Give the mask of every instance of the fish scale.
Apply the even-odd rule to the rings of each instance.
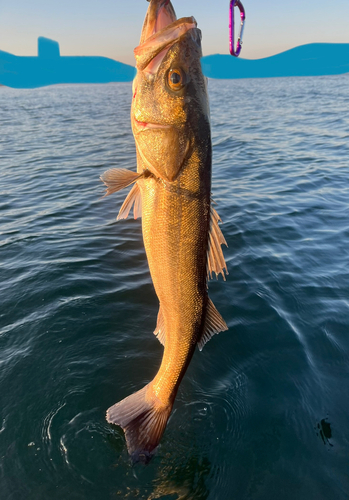
[[[161,305],[165,323],[166,339],[163,361],[156,379],[167,380],[159,392],[164,400],[168,400],[177,388],[184,368],[189,362],[196,344],[197,337],[203,320],[204,306],[207,294],[206,283],[207,237],[209,227],[209,191],[205,197],[189,199],[183,195],[167,191],[166,186],[158,182],[154,190],[155,194],[148,200],[146,187],[141,186],[143,207],[142,218],[143,235],[149,266],[155,289]],[[166,370],[166,377],[161,373]]]

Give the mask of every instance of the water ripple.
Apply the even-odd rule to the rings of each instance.
[[[213,174],[212,193],[228,245],[224,250],[229,271],[227,282],[211,280],[208,293],[229,326],[229,331],[214,337],[201,353],[196,353],[183,380],[169,424],[154,458],[147,467],[131,467],[122,431],[105,423],[105,409],[151,380],[161,362],[162,348],[153,334],[158,307],[143,248],[140,221],[115,221],[125,193],[103,199],[104,187],[98,177],[110,167],[135,168],[136,157],[129,117],[131,84],[67,85],[24,91],[0,87],[0,297],[0,450],[0,490],[3,498],[37,500],[69,498],[206,499],[345,499],[349,486],[347,473],[349,374],[349,325],[348,274],[349,258],[348,76],[246,80],[239,87],[230,81],[209,81],[213,148]]]

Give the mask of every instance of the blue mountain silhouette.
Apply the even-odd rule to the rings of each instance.
[[[47,85],[65,83],[100,83],[132,81],[136,72],[133,67],[105,57],[89,56],[60,56],[59,43],[43,37],[38,38],[38,56],[27,57],[14,55],[0,50],[0,84],[15,88],[33,88]],[[279,54],[262,59],[250,60],[217,54],[203,57],[202,62],[203,70],[206,76],[211,78],[226,79],[273,77],[331,75],[349,72],[349,44],[331,44],[315,43],[299,46]]]
[[[38,56],[29,57],[21,56],[16,56],[0,50],[0,84],[15,88],[32,88],[54,84],[69,83],[102,83],[132,81],[135,74],[135,69],[131,66],[127,65],[106,57],[82,56],[60,56],[59,45],[57,42],[43,37],[39,37],[38,42]]]
[[[341,74],[349,72],[349,43],[341,44],[314,43],[299,46],[276,55],[262,59],[252,60],[243,59],[219,54],[207,56],[202,58],[202,65],[204,73],[207,77],[220,79],[245,78],[281,77],[300,76],[315,76]]]

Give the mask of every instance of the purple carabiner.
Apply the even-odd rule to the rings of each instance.
[[[229,28],[229,42],[230,54],[233,56],[238,57],[241,51],[243,30],[246,16],[245,15],[245,11],[243,6],[240,0],[230,0],[230,5]],[[240,11],[241,24],[240,25],[240,30],[237,42],[236,51],[234,47],[234,38],[235,40],[234,33],[235,29],[234,20],[234,7],[238,7]]]

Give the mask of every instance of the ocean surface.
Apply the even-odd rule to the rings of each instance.
[[[230,328],[212,339],[201,353],[197,351],[182,382],[166,432],[150,465],[131,466],[122,430],[105,422],[106,408],[140,388],[153,378],[161,361],[163,348],[153,334],[158,306],[143,246],[140,220],[115,221],[126,191],[103,199],[104,187],[98,177],[111,166],[135,169],[135,148],[130,126],[131,84],[66,85],[30,90],[14,90],[0,86],[0,500],[106,500],[111,499],[280,500],[345,500],[349,495],[349,74],[342,76],[221,81],[209,81],[213,143],[213,170],[212,193],[228,245],[224,250],[229,272],[228,280],[211,280],[209,294]]]

